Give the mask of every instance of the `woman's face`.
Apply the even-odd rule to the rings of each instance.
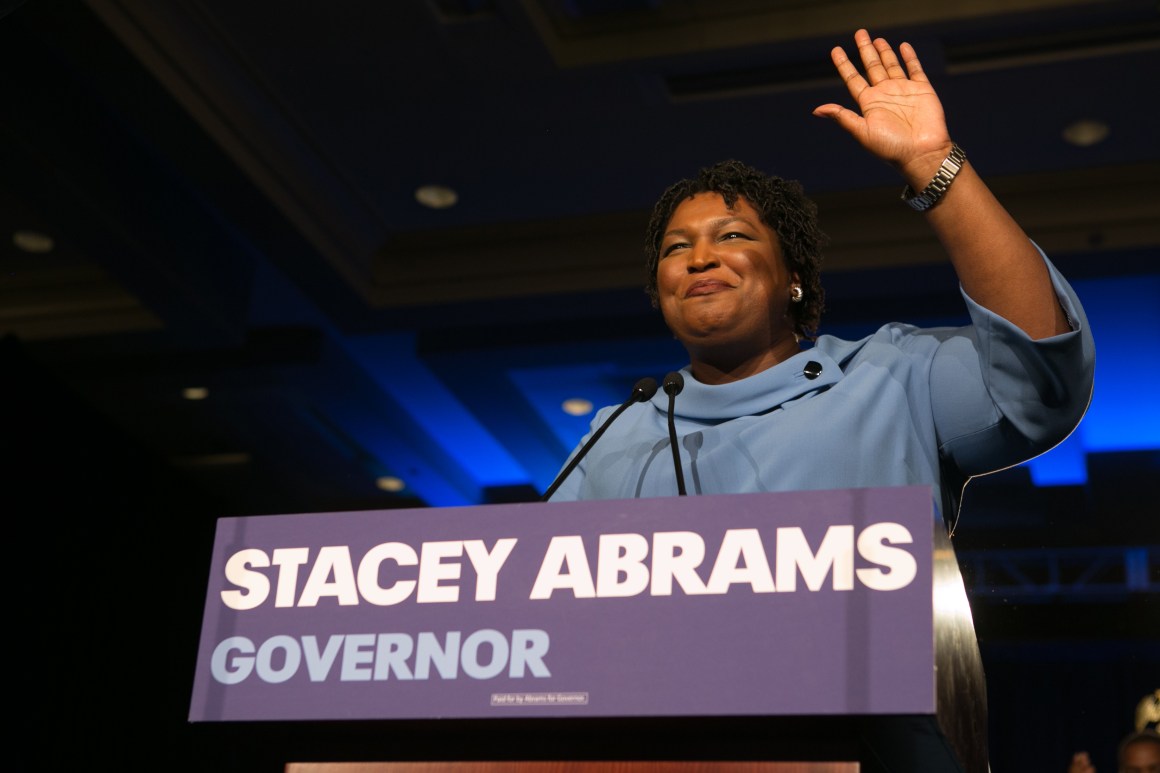
[[[792,285],[799,281],[786,267],[775,231],[762,222],[758,213],[745,199],[739,198],[731,210],[718,193],[700,193],[680,204],[673,213],[661,243],[657,279],[660,308],[669,327],[694,357],[717,347],[749,356],[794,341],[792,320],[786,315]]]

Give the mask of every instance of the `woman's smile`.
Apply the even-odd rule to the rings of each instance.
[[[685,292],[685,298],[715,294],[721,291],[731,289],[731,285],[722,280],[705,278],[694,281]]]

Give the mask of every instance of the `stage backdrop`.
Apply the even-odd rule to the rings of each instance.
[[[190,713],[191,721],[717,715],[934,714],[935,706],[931,562],[933,518],[929,487],[893,488],[225,518],[218,523]]]

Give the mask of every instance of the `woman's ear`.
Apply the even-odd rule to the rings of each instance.
[[[791,272],[790,278],[789,291],[791,301],[798,304],[803,298],[803,290],[798,272]]]

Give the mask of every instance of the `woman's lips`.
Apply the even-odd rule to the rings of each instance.
[[[729,289],[729,285],[722,281],[718,280],[699,280],[690,286],[685,293],[685,298],[712,294],[722,290]]]

